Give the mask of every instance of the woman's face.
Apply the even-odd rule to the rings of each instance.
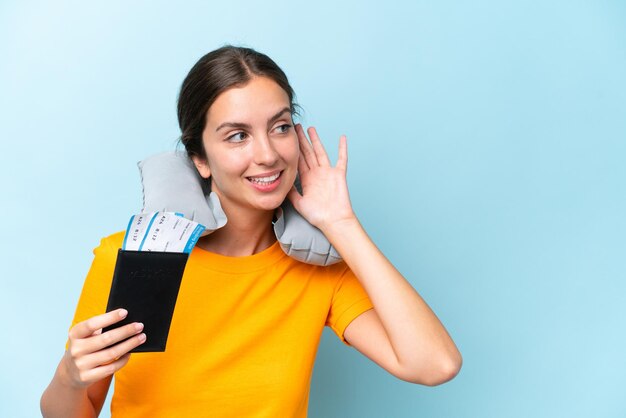
[[[271,79],[264,77],[256,77],[241,87],[228,89],[219,95],[207,112],[205,125],[202,138],[207,157],[206,161],[193,157],[194,162],[203,178],[212,178],[212,189],[218,196],[223,207],[226,211],[237,208],[241,209],[274,210],[283,202],[295,180],[299,155],[298,141],[291,117],[289,98],[284,90]]]

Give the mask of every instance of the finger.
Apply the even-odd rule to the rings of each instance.
[[[82,380],[86,383],[91,384],[101,380],[104,378],[112,375],[123,367],[127,364],[132,354],[128,353],[113,362],[109,364],[103,365],[81,373]]]
[[[296,127],[296,130],[299,142],[300,151],[304,158],[309,168],[314,167],[319,165],[312,146],[308,140],[302,127],[299,123]]]
[[[116,309],[118,310],[111,311],[107,313],[92,317],[75,325],[75,326],[70,329],[69,335],[70,339],[85,338],[91,336],[98,330],[118,322],[126,317],[128,312],[124,309]]]
[[[135,322],[108,331],[104,333],[96,334],[89,337],[72,341],[69,348],[70,354],[77,361],[82,357],[96,352],[126,339],[133,335],[137,334],[143,330],[143,324]]]
[[[136,347],[142,344],[146,341],[146,337],[144,333],[141,333],[130,338],[124,341],[105,349],[103,349],[83,357],[77,366],[85,370],[92,369],[115,362],[119,358],[120,358]]]
[[[336,167],[339,168],[343,169],[345,172],[347,169],[347,163],[348,159],[347,150],[347,139],[345,135],[342,135],[340,138],[338,156]]]
[[[311,139],[311,143],[316,156],[317,160],[321,166],[330,166],[330,161],[321,141],[314,127],[309,127],[308,130],[309,136]]]
[[[306,162],[306,161],[302,153],[300,153],[298,161],[298,172],[301,173],[309,172],[310,168]]]
[[[298,210],[299,203],[302,198],[302,197],[294,185],[288,193],[287,197],[291,202],[295,209]]]
[[[95,352],[124,340],[133,335],[137,334],[143,330],[144,326],[142,323],[136,322],[110,330],[99,335],[93,336],[89,338],[85,342],[88,347],[90,353]]]

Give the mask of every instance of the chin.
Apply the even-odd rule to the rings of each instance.
[[[286,194],[281,198],[280,196],[274,197],[267,197],[263,199],[258,200],[255,205],[258,209],[270,211],[270,210],[274,210],[281,206],[283,202],[286,198]]]

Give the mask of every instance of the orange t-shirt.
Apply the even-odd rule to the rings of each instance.
[[[307,417],[311,375],[323,327],[328,325],[347,346],[342,334],[351,321],[374,306],[353,272],[343,262],[325,267],[305,264],[286,256],[277,242],[260,253],[244,257],[229,257],[194,248],[186,265],[169,333],[166,351],[161,353],[133,353],[127,365],[116,373],[111,409],[112,417],[134,418],[139,417]],[[122,246],[124,231],[105,237],[94,251],[95,257],[85,281],[72,325],[88,318],[105,312],[118,250]]]

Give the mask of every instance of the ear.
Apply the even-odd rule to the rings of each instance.
[[[211,174],[209,166],[207,161],[196,155],[192,155],[191,158],[195,166],[202,178],[208,179],[209,178]]]

